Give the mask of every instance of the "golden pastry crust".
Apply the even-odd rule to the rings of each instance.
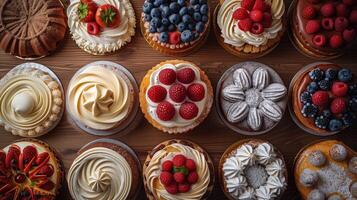
[[[172,134],[183,133],[193,129],[201,123],[208,115],[211,109],[213,102],[213,89],[210,81],[208,77],[203,70],[202,70],[193,63],[187,61],[179,60],[167,60],[169,61],[162,62],[157,65],[147,72],[142,81],[140,87],[140,92],[139,97],[140,105],[141,109],[144,114],[145,118],[155,127],[160,130]],[[146,92],[149,86],[150,82],[150,77],[153,72],[157,70],[162,66],[166,64],[178,64],[180,63],[188,63],[196,67],[200,72],[200,76],[201,80],[206,84],[207,88],[207,101],[203,110],[200,116],[191,124],[187,126],[183,127],[174,127],[170,128],[162,126],[158,122],[154,120],[148,112],[147,108],[148,106],[146,98]]]

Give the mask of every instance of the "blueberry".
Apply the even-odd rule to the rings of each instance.
[[[169,6],[171,12],[174,13],[178,13],[180,9],[180,5],[176,2],[172,2]]]
[[[354,97],[350,99],[349,102],[349,107],[352,111],[357,112],[357,97]]]
[[[343,82],[349,82],[352,78],[352,73],[350,69],[349,69],[343,68],[345,69],[341,69],[338,73],[338,79]]]
[[[327,69],[325,73],[325,77],[330,80],[334,80],[337,76],[337,71],[331,68],[330,68],[328,69]]]
[[[150,24],[149,31],[151,33],[156,33],[157,30],[158,29]]]
[[[190,0],[190,4],[193,5],[199,4],[199,0]]]
[[[357,84],[355,83],[350,85],[349,84],[349,89],[348,93],[351,95],[357,95]]]
[[[309,75],[312,80],[318,81],[322,79],[323,79],[324,74],[322,70],[319,68],[317,68],[309,72]]]
[[[354,114],[350,112],[346,112],[348,113],[344,113],[342,119],[344,125],[348,127],[354,126],[352,125],[356,122],[356,118],[355,114]]]
[[[176,29],[175,25],[171,24],[168,26],[168,31],[171,32],[175,31]]]
[[[186,43],[187,42],[191,42],[193,39],[193,35],[191,31],[190,30],[186,30],[182,32],[181,35],[181,41]]]
[[[167,31],[167,26],[161,25],[161,26],[157,28],[157,32],[159,32],[159,33]]]
[[[318,84],[320,88],[320,89],[325,90],[325,91],[330,90],[331,86],[331,81],[327,79],[325,79],[320,81],[319,80]]]
[[[144,16],[144,20],[148,22],[151,21],[152,18],[151,17],[149,14],[145,14]]]
[[[197,23],[195,28],[198,33],[202,33],[203,32],[205,28],[204,23],[200,22]]]
[[[162,3],[162,0],[155,0],[153,4],[155,7],[159,7]]]
[[[206,15],[202,15],[202,17],[201,21],[203,22],[207,22],[208,20],[208,16]]]
[[[168,6],[163,6],[161,9],[161,14],[163,17],[167,17],[171,15],[171,12]]]
[[[192,22],[192,19],[190,15],[186,14],[187,15],[182,16],[182,21],[186,24],[190,24],[188,23]]]
[[[152,18],[150,22],[150,26],[154,26],[152,27],[157,28],[161,25],[161,20],[159,18],[153,17],[155,18]]]
[[[188,7],[188,11],[189,15],[191,15],[192,16],[195,11],[193,7]]]
[[[200,12],[200,13],[204,15],[208,13],[208,7],[205,3],[205,5],[201,5]]]
[[[178,24],[177,27],[178,31],[182,32],[187,29],[187,27],[185,23],[182,22]]]
[[[329,124],[329,119],[323,116],[318,116],[315,120],[315,124],[318,128],[323,129],[327,129],[327,127]]]
[[[152,3],[146,2],[143,4],[143,12],[147,14],[151,14],[150,13],[153,8],[154,7]]]
[[[188,28],[189,30],[194,31],[195,29],[195,24],[194,23],[190,23],[189,25],[188,23]]]
[[[159,8],[153,8],[150,13],[151,17],[153,18],[157,18],[161,17],[161,13]]]
[[[201,14],[199,12],[195,12],[193,16],[194,20],[198,22],[201,21]]]
[[[317,106],[314,105],[310,103],[306,103],[303,107],[301,111],[302,115],[305,117],[314,118],[316,115],[318,111],[318,110]]]
[[[312,99],[311,93],[305,91],[305,92],[302,93],[300,97],[300,101],[304,104],[309,103],[311,103]]]
[[[311,82],[307,87],[307,91],[310,93],[312,93],[316,92],[319,88],[318,84],[315,82]]]
[[[327,109],[322,111],[322,115],[327,118],[331,118],[332,116],[332,114],[330,110]]]
[[[188,8],[186,7],[182,7],[179,12],[180,17],[181,16],[185,16],[184,15],[188,14]]]
[[[161,21],[162,24],[166,26],[167,26],[171,23],[170,22],[168,18],[162,18]]]
[[[186,2],[185,0],[177,0],[177,3],[181,6],[185,6]]]
[[[343,125],[341,121],[341,120],[336,119],[332,119],[329,123],[329,127],[330,131],[337,131],[341,130]]]
[[[200,8],[201,6],[197,4],[198,5],[195,5],[193,6],[194,12],[200,12]]]
[[[199,4],[204,5],[202,4],[207,4],[207,0],[199,0]]]
[[[173,24],[177,25],[180,21],[180,16],[177,14],[173,14],[169,16],[169,21]]]

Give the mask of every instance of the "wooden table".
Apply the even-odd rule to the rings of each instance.
[[[79,49],[68,34],[61,48],[52,55],[36,61],[49,67],[57,73],[66,90],[70,79],[78,68],[88,63],[99,60],[107,60],[116,62],[125,66],[132,72],[139,83],[148,69],[160,62],[174,57],[162,55],[149,47],[137,27],[136,34],[131,43],[115,54],[107,56],[92,56]],[[122,141],[134,149],[142,162],[146,157],[148,152],[157,144],[168,139],[179,138],[191,140],[205,148],[213,159],[216,167],[221,156],[225,149],[235,141],[249,137],[238,134],[227,128],[220,120],[214,106],[209,116],[201,125],[189,133],[175,136],[163,133],[151,126],[146,120],[142,119],[139,126],[133,131],[122,137],[115,135],[107,137]],[[299,149],[307,144],[323,138],[308,134],[297,127],[291,119],[288,110],[278,126],[268,133],[254,138],[266,139],[279,148],[284,155],[289,171],[289,185],[283,199],[300,199],[295,186],[292,172],[294,158]],[[45,141],[58,150],[64,162],[67,171],[78,150],[87,143],[99,138],[81,131],[69,123],[66,113],[59,125],[50,133],[39,138]],[[233,56],[229,54],[219,46],[212,31],[211,32],[208,41],[199,51],[189,56],[181,58],[195,63],[205,70],[211,80],[214,87],[225,70],[234,64],[245,60]],[[306,64],[316,61],[300,54],[292,45],[286,34],[280,44],[273,52],[262,58],[256,59],[256,61],[268,64],[278,72],[287,86],[295,73]],[[14,66],[25,62],[0,51],[0,78]],[[344,56],[338,59],[330,61],[351,68],[357,75],[357,66],[356,57],[357,47]],[[342,133],[326,138],[341,140],[357,151],[357,134],[352,130],[347,130]],[[3,147],[20,138],[0,129],[0,146]],[[210,199],[225,199],[217,180],[216,186]],[[143,0],[132,1],[138,20]],[[70,199],[66,188],[59,199]],[[140,199],[145,199],[145,192],[141,191]],[[286,5],[290,5],[290,0],[287,0]],[[214,0],[213,5],[216,6],[217,0]]]

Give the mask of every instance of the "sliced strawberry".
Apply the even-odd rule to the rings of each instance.
[[[45,158],[44,159],[40,165],[38,165],[38,167],[30,173],[29,177],[30,177],[31,180],[31,176],[32,177],[37,174],[40,169],[47,164],[50,158],[50,157],[47,152],[46,152],[48,156]],[[39,157],[41,155],[40,153]]]
[[[12,188],[11,184],[8,183],[6,184],[0,188],[0,194],[4,193],[11,190],[9,189]]]
[[[2,150],[0,150],[0,163],[5,163],[6,155],[6,153]]]
[[[50,164],[48,164],[46,165],[39,169],[41,170],[38,171],[38,175],[46,175],[47,177],[51,177],[53,175],[54,171],[54,169],[52,165]]]
[[[34,157],[29,161],[31,162],[27,163],[23,171],[25,172],[23,173],[27,173],[31,170],[31,166],[32,168],[34,161],[35,163],[36,157]]]
[[[45,181],[40,181],[37,186],[42,189],[49,191],[53,189],[55,185],[54,184],[51,180],[43,180]]]
[[[10,169],[10,167],[16,168],[17,170],[18,166],[19,156],[21,152],[20,147],[14,144],[12,145],[11,145],[6,156],[5,162],[6,166],[6,168]]]
[[[44,152],[40,154],[37,156],[36,163],[36,165],[40,165],[48,156],[49,158],[49,154],[46,152]]]

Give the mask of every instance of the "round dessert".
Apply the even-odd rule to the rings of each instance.
[[[64,173],[62,164],[58,158],[55,151],[45,143],[39,140],[31,139],[23,139],[15,142],[0,150],[0,199],[8,200],[13,199],[30,199],[53,200],[55,199],[61,187]]]
[[[272,1],[266,0],[220,0],[215,10],[214,29],[219,44],[231,54],[244,58],[257,58],[265,55],[274,49],[279,43],[285,31],[285,5],[283,0],[276,0]]]
[[[177,56],[185,56],[200,48],[205,42],[209,34],[210,22],[210,13],[209,2],[206,0],[163,0],[165,1],[157,0],[145,0],[143,7],[143,11],[141,15],[141,30],[145,39],[151,47],[162,53]]]
[[[0,47],[6,52],[23,59],[34,59],[43,57],[48,55],[55,50],[62,40],[64,39],[67,27],[65,12],[60,0],[31,0],[27,1],[19,0],[3,0],[0,9]]]
[[[271,144],[265,141],[253,139],[239,141],[231,145],[223,154],[219,164],[219,177],[222,189],[227,197],[232,200],[235,199],[264,199],[268,200],[281,199],[287,187],[287,171],[284,159],[281,153]]]
[[[78,153],[78,155],[73,162],[67,174],[68,188],[73,199],[80,200],[97,200],[114,199],[119,200],[134,199],[141,188],[140,179],[140,163],[136,155],[132,149],[126,145],[118,141],[110,139],[99,139],[84,146]]]
[[[295,47],[301,52],[307,56],[317,59],[332,59],[340,56],[345,52],[346,48],[350,47],[356,39],[357,29],[357,7],[355,6],[357,1],[353,0],[338,0],[334,1],[322,0],[294,0],[289,10],[290,26],[290,37]]]
[[[275,127],[282,118],[287,102],[287,90],[280,76],[271,68],[263,64],[255,62],[243,62],[233,66],[223,74],[217,86],[216,95],[216,106],[218,109],[218,114],[227,126],[236,132],[248,135],[256,135],[265,133]]]
[[[198,145],[186,140],[170,140],[161,143],[154,148],[148,155],[143,166],[143,171],[144,185],[148,199],[151,200],[157,199],[166,200],[196,200],[207,199],[213,189],[214,183],[214,170],[212,161],[208,154]]]
[[[302,199],[309,200],[322,200],[326,199],[331,200],[338,200],[347,199],[351,200],[357,198],[357,160],[356,153],[346,145],[339,141],[333,140],[324,140],[326,141],[317,142],[304,147],[298,154],[295,160],[294,173],[296,185],[301,195]]]
[[[354,79],[351,70],[339,66],[331,63],[313,63],[308,65],[299,71],[292,80],[289,91],[290,100],[289,105],[290,114],[297,125],[304,130],[312,134],[323,136],[335,134],[348,127],[352,126],[356,119],[355,114],[357,110],[357,84]]]
[[[138,103],[137,96],[138,90],[136,82],[134,78],[129,71],[119,64],[107,61],[99,61],[90,63],[78,70],[69,83],[66,96],[67,100],[66,104],[68,112],[76,125],[88,133],[96,135],[108,135],[120,132],[129,126],[136,116],[138,109]]]
[[[146,119],[155,127],[167,133],[181,133],[189,131],[199,125],[208,115],[212,106],[213,100],[213,90],[210,82],[206,74],[198,67],[193,63],[181,60],[170,60],[161,63],[150,69],[144,77],[140,87],[140,107]]]
[[[36,63],[24,63],[15,67],[0,80],[0,126],[4,127],[6,131],[10,132],[14,135],[18,135],[24,137],[37,137],[46,134],[56,126],[60,120],[64,111],[63,94],[63,89],[60,81],[57,77],[51,70],[44,66]]]

